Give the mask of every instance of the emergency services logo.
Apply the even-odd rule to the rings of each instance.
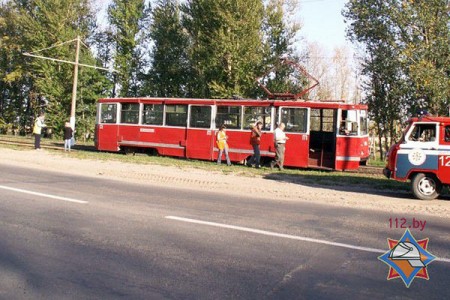
[[[389,271],[387,280],[395,279],[400,277],[408,289],[415,277],[429,280],[427,265],[437,258],[427,250],[429,238],[417,241],[412,235],[408,228],[400,240],[387,239],[388,241],[389,251],[377,258],[389,266]]]
[[[426,156],[425,152],[421,149],[417,149],[419,148],[411,150],[408,154],[408,159],[410,163],[416,166],[419,166],[423,164],[426,160]]]

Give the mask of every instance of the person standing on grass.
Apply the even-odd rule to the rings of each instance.
[[[252,157],[250,159],[247,164],[248,167],[252,167],[254,164],[256,168],[260,168],[260,141],[262,133],[262,122],[258,121],[252,128],[250,142],[251,146],[252,145],[254,153]]]
[[[45,122],[44,124],[45,118],[45,116],[42,112],[40,115],[35,121],[33,129],[33,133],[35,137],[35,149],[37,150],[41,150],[41,148],[40,144],[41,140],[42,128],[46,127]]]
[[[285,151],[285,146],[286,142],[289,138],[286,135],[284,131],[285,127],[285,123],[280,123],[276,130],[274,132],[274,143],[276,151],[275,160],[271,162],[270,166],[272,170],[276,164],[280,168],[278,169],[283,170],[284,159]]]
[[[70,152],[71,150],[71,142],[73,135],[73,130],[69,122],[67,122],[65,123],[64,132],[64,150]]]
[[[228,167],[232,165],[231,164],[229,157],[228,150],[229,147],[227,141],[228,137],[226,134],[226,126],[222,124],[216,136],[216,142],[219,150],[218,161],[217,159],[217,164],[221,165],[222,154],[225,153],[226,158]]]

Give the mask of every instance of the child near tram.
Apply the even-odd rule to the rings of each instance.
[[[216,136],[216,140],[219,151],[218,160],[217,159],[217,164],[221,165],[222,154],[225,153],[226,158],[228,167],[229,166],[231,166],[231,163],[229,158],[228,149],[229,148],[227,142],[228,137],[226,134],[226,126],[222,124]]]

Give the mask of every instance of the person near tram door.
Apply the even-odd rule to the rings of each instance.
[[[42,112],[37,119],[35,121],[33,129],[33,133],[35,137],[35,149],[37,150],[41,150],[41,148],[40,144],[41,140],[42,128],[46,127],[45,122],[44,124],[45,118],[45,116]]]
[[[227,141],[228,137],[226,134],[226,126],[222,124],[216,136],[216,142],[219,150],[218,161],[217,159],[217,164],[221,165],[222,154],[225,153],[226,158],[228,167],[229,166],[231,166],[230,157],[229,159],[228,149],[229,147]]]
[[[262,133],[262,122],[258,121],[252,128],[251,134],[250,143],[252,146],[254,151],[253,155],[250,159],[247,164],[248,167],[252,167],[254,164],[256,168],[260,168],[260,141]]]
[[[274,134],[274,143],[276,151],[275,160],[271,162],[270,166],[272,170],[276,165],[278,166],[280,170],[284,170],[283,169],[285,150],[285,146],[286,142],[289,138],[286,135],[284,131],[285,127],[285,123],[280,123],[278,127],[275,129]]]

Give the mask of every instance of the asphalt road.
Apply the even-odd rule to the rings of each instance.
[[[450,225],[448,219],[406,214],[399,215],[313,204],[255,199],[250,194],[239,197],[174,188],[170,189],[149,185],[140,185],[11,167],[0,165],[0,299],[424,299],[443,299],[450,294]],[[431,253],[448,261],[434,261],[428,266],[429,280],[416,278],[408,289],[400,279],[387,281],[388,266],[377,259],[376,249],[388,250],[387,238],[398,239],[403,235],[405,229],[390,228],[389,218],[406,218],[411,221],[413,217],[427,223],[423,231],[413,229],[412,233],[418,239],[430,238],[428,249]],[[319,241],[308,241],[303,238],[311,238]]]

